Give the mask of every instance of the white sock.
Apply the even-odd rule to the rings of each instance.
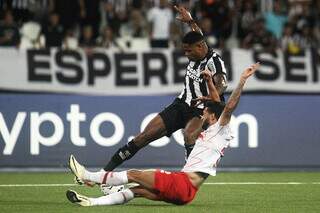
[[[118,192],[113,193],[108,195],[97,198],[90,198],[90,201],[93,206],[100,205],[110,205],[123,204],[133,199],[134,197],[134,193],[129,189],[125,189],[125,190]]]
[[[84,175],[84,179],[90,181],[101,184],[105,184],[109,186],[113,186],[122,185],[128,183],[127,171],[117,172],[109,172],[103,171],[93,172],[85,171]]]
[[[96,172],[91,172],[87,170],[85,170],[84,175],[84,180],[89,181],[91,181],[96,183],[100,183],[103,178],[103,177],[105,173],[105,171],[101,171],[103,170]]]

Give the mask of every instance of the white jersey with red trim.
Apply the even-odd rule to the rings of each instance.
[[[186,164],[182,170],[184,172],[202,172],[214,176],[216,175],[216,168],[220,158],[224,156],[224,149],[228,147],[232,139],[234,138],[229,124],[222,126],[220,125],[219,120],[218,122],[208,127],[208,129],[202,132],[196,141],[195,145],[187,160]]]

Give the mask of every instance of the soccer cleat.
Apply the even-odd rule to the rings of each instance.
[[[88,181],[84,180],[84,177],[85,169],[82,165],[78,163],[73,155],[70,155],[69,161],[68,164],[70,169],[73,173],[75,176],[74,180],[76,184],[82,185],[84,184],[92,187],[93,186],[96,184],[93,182]]]
[[[101,184],[100,187],[101,192],[105,195],[108,195],[113,193],[122,191],[129,188],[129,189],[132,188],[139,186],[139,184],[135,183],[129,183],[127,184],[115,186],[109,186],[105,184]]]
[[[85,184],[83,181],[78,178],[79,177],[74,176],[74,183],[79,184],[77,185],[81,185]]]
[[[90,206],[92,205],[89,198],[80,194],[79,194],[76,192],[72,190],[67,190],[66,195],[67,198],[70,202],[80,204],[78,205],[85,206]]]
[[[89,181],[83,181],[76,176],[74,176],[74,183],[80,185],[85,185],[90,187],[94,187],[96,183]]]
[[[107,195],[117,192],[119,192],[125,189],[126,186],[125,185],[113,186],[109,186],[105,184],[101,184],[100,187],[101,192],[105,195]]]

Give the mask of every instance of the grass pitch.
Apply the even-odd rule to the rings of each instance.
[[[86,195],[95,196],[101,195],[99,188],[89,188],[81,186],[67,186],[61,184],[72,184],[73,176],[69,173],[0,173],[0,212],[30,212],[34,213],[51,212],[75,212],[79,213],[102,212],[125,213],[137,212],[142,213],[172,212],[191,213],[209,212],[264,213],[262,212],[297,213],[312,212],[316,213],[320,212],[320,172],[282,172],[274,173],[270,172],[248,173],[224,173],[220,172],[216,177],[210,177],[199,191],[195,199],[191,204],[184,206],[177,206],[161,202],[149,201],[141,198],[133,200],[125,205],[114,206],[82,207],[69,203],[65,195],[65,191],[70,188]]]

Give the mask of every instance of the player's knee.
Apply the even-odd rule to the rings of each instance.
[[[142,171],[133,169],[132,170],[128,170],[127,173],[128,181],[131,182],[135,182],[139,181],[140,178],[142,174]]]

